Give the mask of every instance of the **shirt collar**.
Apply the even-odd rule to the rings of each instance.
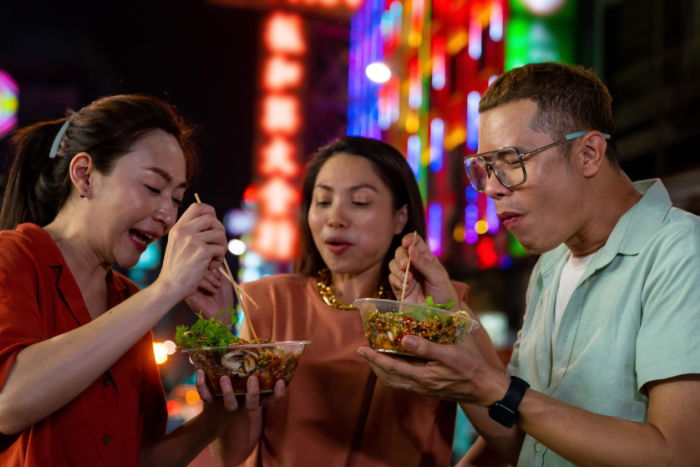
[[[74,287],[78,290],[75,281],[59,248],[47,231],[38,225],[30,223],[19,224],[17,230],[19,231],[30,239],[33,248],[37,257],[42,258],[46,265],[54,271],[57,287],[64,292],[69,292]],[[130,294],[130,290],[126,281],[117,279],[114,272],[111,268],[107,271],[106,282],[108,290],[108,300],[111,307],[113,303],[118,303]],[[84,315],[80,321],[85,321]]]
[[[632,185],[643,195],[641,199],[627,211],[623,215],[616,224],[603,247],[598,251],[592,261],[594,268],[599,268],[609,263],[617,254],[630,255],[635,255],[639,253],[658,230],[672,207],[671,201],[667,191],[660,179],[649,179],[636,182]],[[564,243],[541,257],[541,267],[544,272],[558,264],[569,251]]]

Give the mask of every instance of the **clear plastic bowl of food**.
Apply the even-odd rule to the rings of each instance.
[[[247,379],[253,375],[258,377],[260,394],[272,392],[276,381],[280,379],[289,384],[305,347],[311,341],[283,341],[282,342],[251,344],[232,344],[228,346],[214,347],[205,347],[182,349],[189,357],[190,361],[196,368],[204,371],[208,385],[213,395],[221,395],[220,377],[226,375],[230,377],[234,394],[239,395],[246,394]]]
[[[401,347],[401,340],[406,335],[415,335],[440,344],[459,344],[469,332],[479,327],[478,322],[470,317],[466,311],[452,311],[435,307],[392,300],[371,298],[362,298],[354,301],[353,305],[360,311],[366,336],[371,348],[380,352],[412,357]]]

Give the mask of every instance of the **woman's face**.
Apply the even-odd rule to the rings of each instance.
[[[313,190],[312,199],[307,218],[314,242],[326,265],[333,274],[359,274],[374,268],[379,269],[391,245],[393,237],[401,232],[407,220],[407,207],[404,206],[395,211],[393,207],[393,196],[390,190],[377,174],[375,166],[366,158],[345,153],[338,153],[327,160],[318,173]]]
[[[184,154],[175,137],[161,130],[155,130],[138,139],[128,153],[117,160],[111,173],[105,175],[95,172],[90,176],[90,192],[88,196],[89,239],[102,262],[127,268],[134,266],[148,244],[166,234],[176,221],[179,207],[183,197],[186,183],[186,166]]]

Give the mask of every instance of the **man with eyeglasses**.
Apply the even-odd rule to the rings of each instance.
[[[473,188],[493,198],[501,221],[529,252],[541,255],[531,275],[526,300],[526,311],[507,373],[488,365],[482,356],[492,352],[491,346],[470,342],[468,348],[436,344],[410,336],[401,341],[405,348],[429,363],[403,361],[362,348],[358,349],[385,384],[460,402],[481,437],[459,465],[700,465],[700,218],[672,206],[667,192],[659,179],[633,183],[619,167],[611,136],[614,130],[609,90],[590,70],[561,64],[531,64],[505,73],[492,84],[480,101],[479,153],[465,158],[466,173]],[[408,273],[409,300],[417,301],[430,294],[437,304],[457,298],[445,271],[421,240],[413,244],[409,235],[392,263],[391,286],[400,288],[410,250],[412,273]]]

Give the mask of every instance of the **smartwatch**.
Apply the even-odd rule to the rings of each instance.
[[[529,388],[529,384],[523,380],[515,376],[511,376],[511,383],[503,399],[494,403],[488,407],[488,412],[490,417],[502,425],[509,428],[513,426],[517,420],[518,416],[518,407],[524,395],[525,391]]]

